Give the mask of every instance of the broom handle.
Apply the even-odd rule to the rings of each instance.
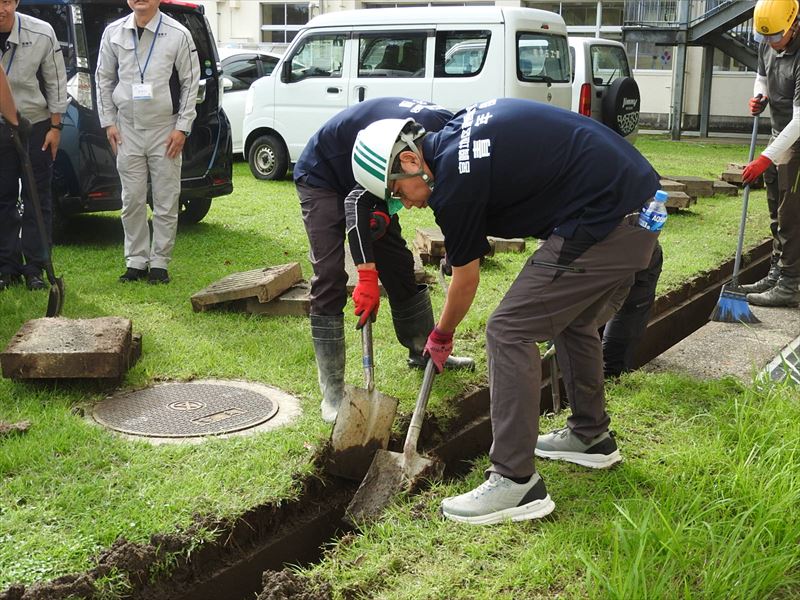
[[[743,209],[740,224],[738,241],[731,284],[733,288],[738,286],[738,278],[742,254],[749,198],[750,184],[744,186],[743,195]],[[755,114],[753,122],[753,128],[750,145],[748,163],[752,162],[754,158],[758,129],[759,116]]]

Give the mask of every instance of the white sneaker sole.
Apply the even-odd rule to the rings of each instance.
[[[524,505],[487,514],[472,517],[452,514],[443,511],[443,515],[447,518],[454,521],[476,525],[486,525],[495,524],[506,521],[521,521],[541,518],[551,513],[556,506],[548,494],[544,499],[539,500],[535,500]]]
[[[595,469],[603,469],[608,468],[622,461],[622,458],[618,450],[608,455],[598,454],[589,454],[576,452],[556,451],[546,451],[535,448],[535,456],[555,460],[560,460]]]

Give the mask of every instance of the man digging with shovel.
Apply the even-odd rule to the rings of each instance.
[[[362,102],[335,115],[309,140],[293,171],[310,248],[310,259],[315,275],[311,278],[310,311],[311,331],[323,399],[321,404],[322,418],[328,422],[334,422],[344,394],[345,348],[343,309],[347,300],[344,242],[347,233],[354,262],[358,270],[358,283],[352,295],[360,327],[377,316],[379,305],[379,277],[388,294],[396,336],[409,352],[408,364],[412,367],[425,368],[422,354],[427,336],[433,326],[433,312],[427,286],[416,285],[413,269],[413,256],[405,244],[396,212],[403,206],[399,203],[385,204],[383,192],[377,198],[357,186],[350,163],[351,152],[358,132],[374,121],[387,118],[413,118],[428,130],[439,130],[453,115],[438,105],[404,98],[385,97]],[[450,368],[475,368],[473,359],[450,357]]]
[[[377,196],[389,192],[407,208],[431,206],[443,233],[454,273],[440,319],[424,348],[440,371],[452,349],[453,333],[473,303],[479,280],[479,259],[489,251],[487,235],[509,238],[531,236],[546,240],[525,265],[487,324],[486,330],[493,439],[486,481],[474,490],[442,501],[442,512],[448,519],[475,524],[540,518],[550,513],[555,506],[534,466],[534,454],[601,469],[621,461],[605,409],[602,349],[597,329],[622,304],[636,272],[647,268],[659,235],[636,225],[639,212],[659,188],[659,176],[635,148],[606,126],[580,115],[539,103],[514,99],[495,99],[463,109],[442,130],[418,139],[414,133],[418,126],[410,118],[375,122],[358,135],[352,161],[372,163],[372,170],[355,170],[358,182]],[[541,359],[537,343],[554,339],[572,413],[565,428],[539,438]]]

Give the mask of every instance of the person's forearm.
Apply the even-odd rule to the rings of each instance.
[[[444,307],[437,326],[442,331],[448,333],[454,332],[469,310],[474,299],[479,283],[479,260],[477,259],[462,267],[453,267],[453,274]]]

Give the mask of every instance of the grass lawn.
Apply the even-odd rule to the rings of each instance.
[[[235,194],[216,201],[203,223],[180,230],[170,274],[174,280],[169,286],[121,285],[115,279],[124,270],[121,227],[117,214],[82,215],[74,220],[69,238],[54,251],[55,270],[67,284],[65,317],[84,318],[113,315],[130,318],[144,340],[142,358],[126,377],[125,387],[140,387],[159,381],[214,377],[249,380],[273,385],[301,398],[304,415],[281,432],[182,446],[154,446],[119,439],[81,417],[105,393],[78,385],[33,385],[0,379],[0,421],[32,421],[29,433],[0,440],[0,591],[14,582],[29,583],[88,568],[92,556],[121,536],[144,543],[154,533],[187,529],[197,514],[232,518],[259,504],[291,498],[297,493],[292,474],[311,474],[310,459],[327,439],[330,429],[319,419],[316,374],[307,321],[301,318],[267,318],[219,312],[193,313],[189,295],[230,273],[299,260],[309,278],[306,240],[292,183],[254,181],[244,163],[235,166]],[[662,235],[666,259],[659,292],[676,287],[693,274],[713,267],[734,253],[741,203],[737,198],[702,199],[691,211],[671,216]],[[485,380],[484,328],[486,320],[527,255],[499,255],[486,261],[476,304],[456,335],[456,353],[474,355],[479,366],[474,374],[446,373],[438,379],[428,408],[444,420],[452,411],[454,397]],[[715,177],[728,162],[745,160],[746,147],[672,142],[644,137],[637,144],[661,173]],[[385,305],[374,329],[378,389],[401,400],[400,411],[411,412],[421,377],[405,367],[405,350],[396,343]],[[0,340],[9,340],[24,321],[43,316],[47,295],[17,287],[0,294]],[[753,245],[769,233],[763,190],[752,195],[747,244]],[[347,382],[361,384],[359,334],[349,329]],[[434,224],[431,211],[411,211],[401,217],[408,240],[417,226]],[[591,502],[597,485],[576,488],[576,503]],[[560,509],[570,507],[567,493],[551,488]],[[441,309],[442,293],[433,288],[434,310]],[[435,500],[444,490],[440,488],[429,497],[429,516]],[[674,443],[694,445],[677,435]],[[348,322],[355,323],[348,307]]]

